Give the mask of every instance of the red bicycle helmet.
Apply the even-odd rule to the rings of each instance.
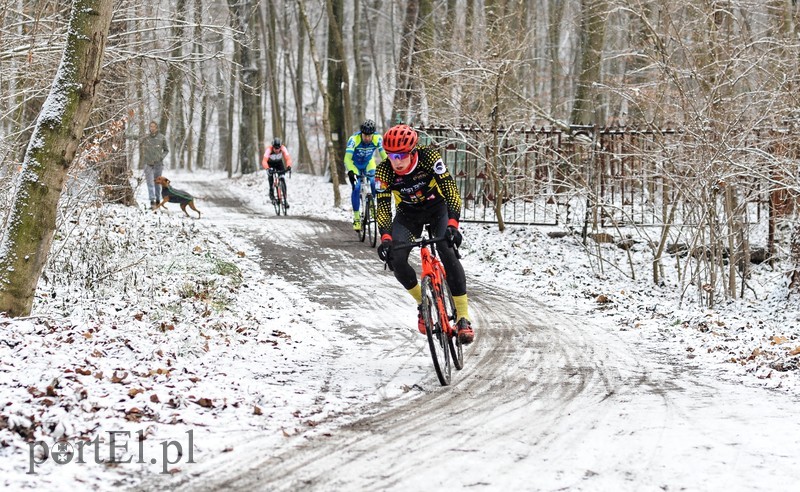
[[[400,124],[389,129],[383,136],[383,147],[386,152],[393,153],[406,153],[414,150],[418,142],[418,135],[416,131],[408,125]]]

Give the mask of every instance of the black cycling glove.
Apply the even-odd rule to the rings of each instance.
[[[448,241],[451,245],[455,245],[456,247],[460,247],[463,239],[462,235],[456,226],[452,225],[448,225],[446,232],[446,236]]]
[[[378,247],[377,250],[379,258],[386,263],[390,264],[392,259],[392,243],[391,238],[383,238],[381,243]]]

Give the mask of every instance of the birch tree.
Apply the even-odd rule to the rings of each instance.
[[[71,164],[79,144],[84,127],[89,117],[100,81],[100,71],[112,15],[113,0],[73,0],[66,41],[59,67],[48,96],[40,111],[24,157],[22,168],[15,181],[15,191],[7,227],[0,239],[0,311],[13,317],[30,315],[36,287],[49,253],[56,226],[57,205]]]

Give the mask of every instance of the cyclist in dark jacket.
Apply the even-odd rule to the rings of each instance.
[[[417,146],[418,138],[417,132],[407,125],[397,125],[388,130],[383,137],[383,147],[389,156],[376,167],[377,206],[377,220],[382,242],[378,249],[379,257],[392,265],[395,276],[417,302],[419,313],[418,325],[420,333],[425,333],[424,324],[421,313],[421,291],[415,270],[408,263],[410,250],[406,248],[396,249],[420,236],[424,226],[430,223],[434,237],[445,235],[451,238],[452,244],[440,242],[437,250],[446,272],[447,282],[455,302],[458,320],[457,325],[459,341],[465,344],[473,342],[474,335],[469,316],[465,273],[453,247],[461,244],[462,236],[458,229],[461,205],[461,200],[455,181],[449,172],[438,151],[424,146]],[[394,196],[396,205],[396,215],[392,221],[391,203]]]

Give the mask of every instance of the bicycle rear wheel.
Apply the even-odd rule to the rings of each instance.
[[[441,385],[445,386],[449,385],[451,378],[450,352],[447,340],[447,336],[442,329],[441,320],[439,309],[441,292],[434,287],[431,277],[424,277],[421,284],[422,298],[422,313],[426,329],[426,333],[435,371],[438,379]]]
[[[455,307],[454,301],[444,275],[441,275],[444,281],[441,286],[442,296],[442,300],[445,307],[445,320],[442,320],[442,323],[447,322],[450,327],[450,336],[447,337],[448,343],[454,366],[458,370],[463,369],[463,346],[456,335],[456,319],[457,315]]]
[[[281,192],[280,203],[280,207],[284,215],[288,214],[287,188],[285,180],[282,176],[279,183]]]

